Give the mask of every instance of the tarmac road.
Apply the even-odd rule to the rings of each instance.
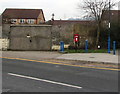
[[[31,61],[18,60],[10,59],[2,59],[2,66],[3,71],[2,75],[3,79],[3,92],[118,92],[118,71],[106,70],[90,68],[77,67],[61,65],[54,64],[50,64]]]

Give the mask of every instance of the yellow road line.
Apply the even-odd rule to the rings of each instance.
[[[0,58],[11,59],[22,60],[27,61],[31,61],[45,63],[53,64],[64,65],[77,67],[90,68],[96,69],[109,70],[116,71],[120,71],[120,69],[108,68],[95,67],[89,66],[75,65],[62,63],[51,62],[47,61],[41,61],[28,59],[19,58],[5,57],[0,57]]]

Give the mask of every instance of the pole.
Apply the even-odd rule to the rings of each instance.
[[[63,52],[64,52],[64,42],[62,40],[60,43],[60,51]]]
[[[88,53],[88,40],[86,40],[85,43],[85,52]]]
[[[110,41],[111,43],[110,34],[110,26],[111,28],[110,19],[110,0],[109,1],[109,24],[108,37],[108,53],[110,53]]]
[[[117,54],[116,53],[116,41],[113,41],[113,55]]]
[[[108,53],[110,53],[110,36],[108,34]]]
[[[75,50],[77,53],[77,42],[75,42]]]

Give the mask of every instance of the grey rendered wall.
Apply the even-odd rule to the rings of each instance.
[[[10,35],[9,36],[10,28],[10,24],[2,24],[2,38],[7,38],[8,39]]]
[[[28,25],[30,26],[24,25],[20,25],[18,26],[11,26],[10,29],[11,33],[10,31],[10,49],[13,50],[51,50],[52,45],[51,40],[51,26],[49,25],[30,25],[32,26]],[[27,35],[30,35],[30,38],[27,38]]]

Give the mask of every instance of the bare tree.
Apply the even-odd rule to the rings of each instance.
[[[114,3],[109,3],[111,2],[108,0],[83,0],[83,4],[79,3],[81,4],[78,4],[78,8],[81,9],[82,9],[87,13],[87,17],[91,17],[94,18],[95,22],[96,20],[97,28],[97,34],[96,45],[96,49],[99,43],[100,31],[101,24],[102,16],[106,11],[107,10],[110,8],[111,8],[116,4]],[[109,5],[110,4],[110,7]]]

